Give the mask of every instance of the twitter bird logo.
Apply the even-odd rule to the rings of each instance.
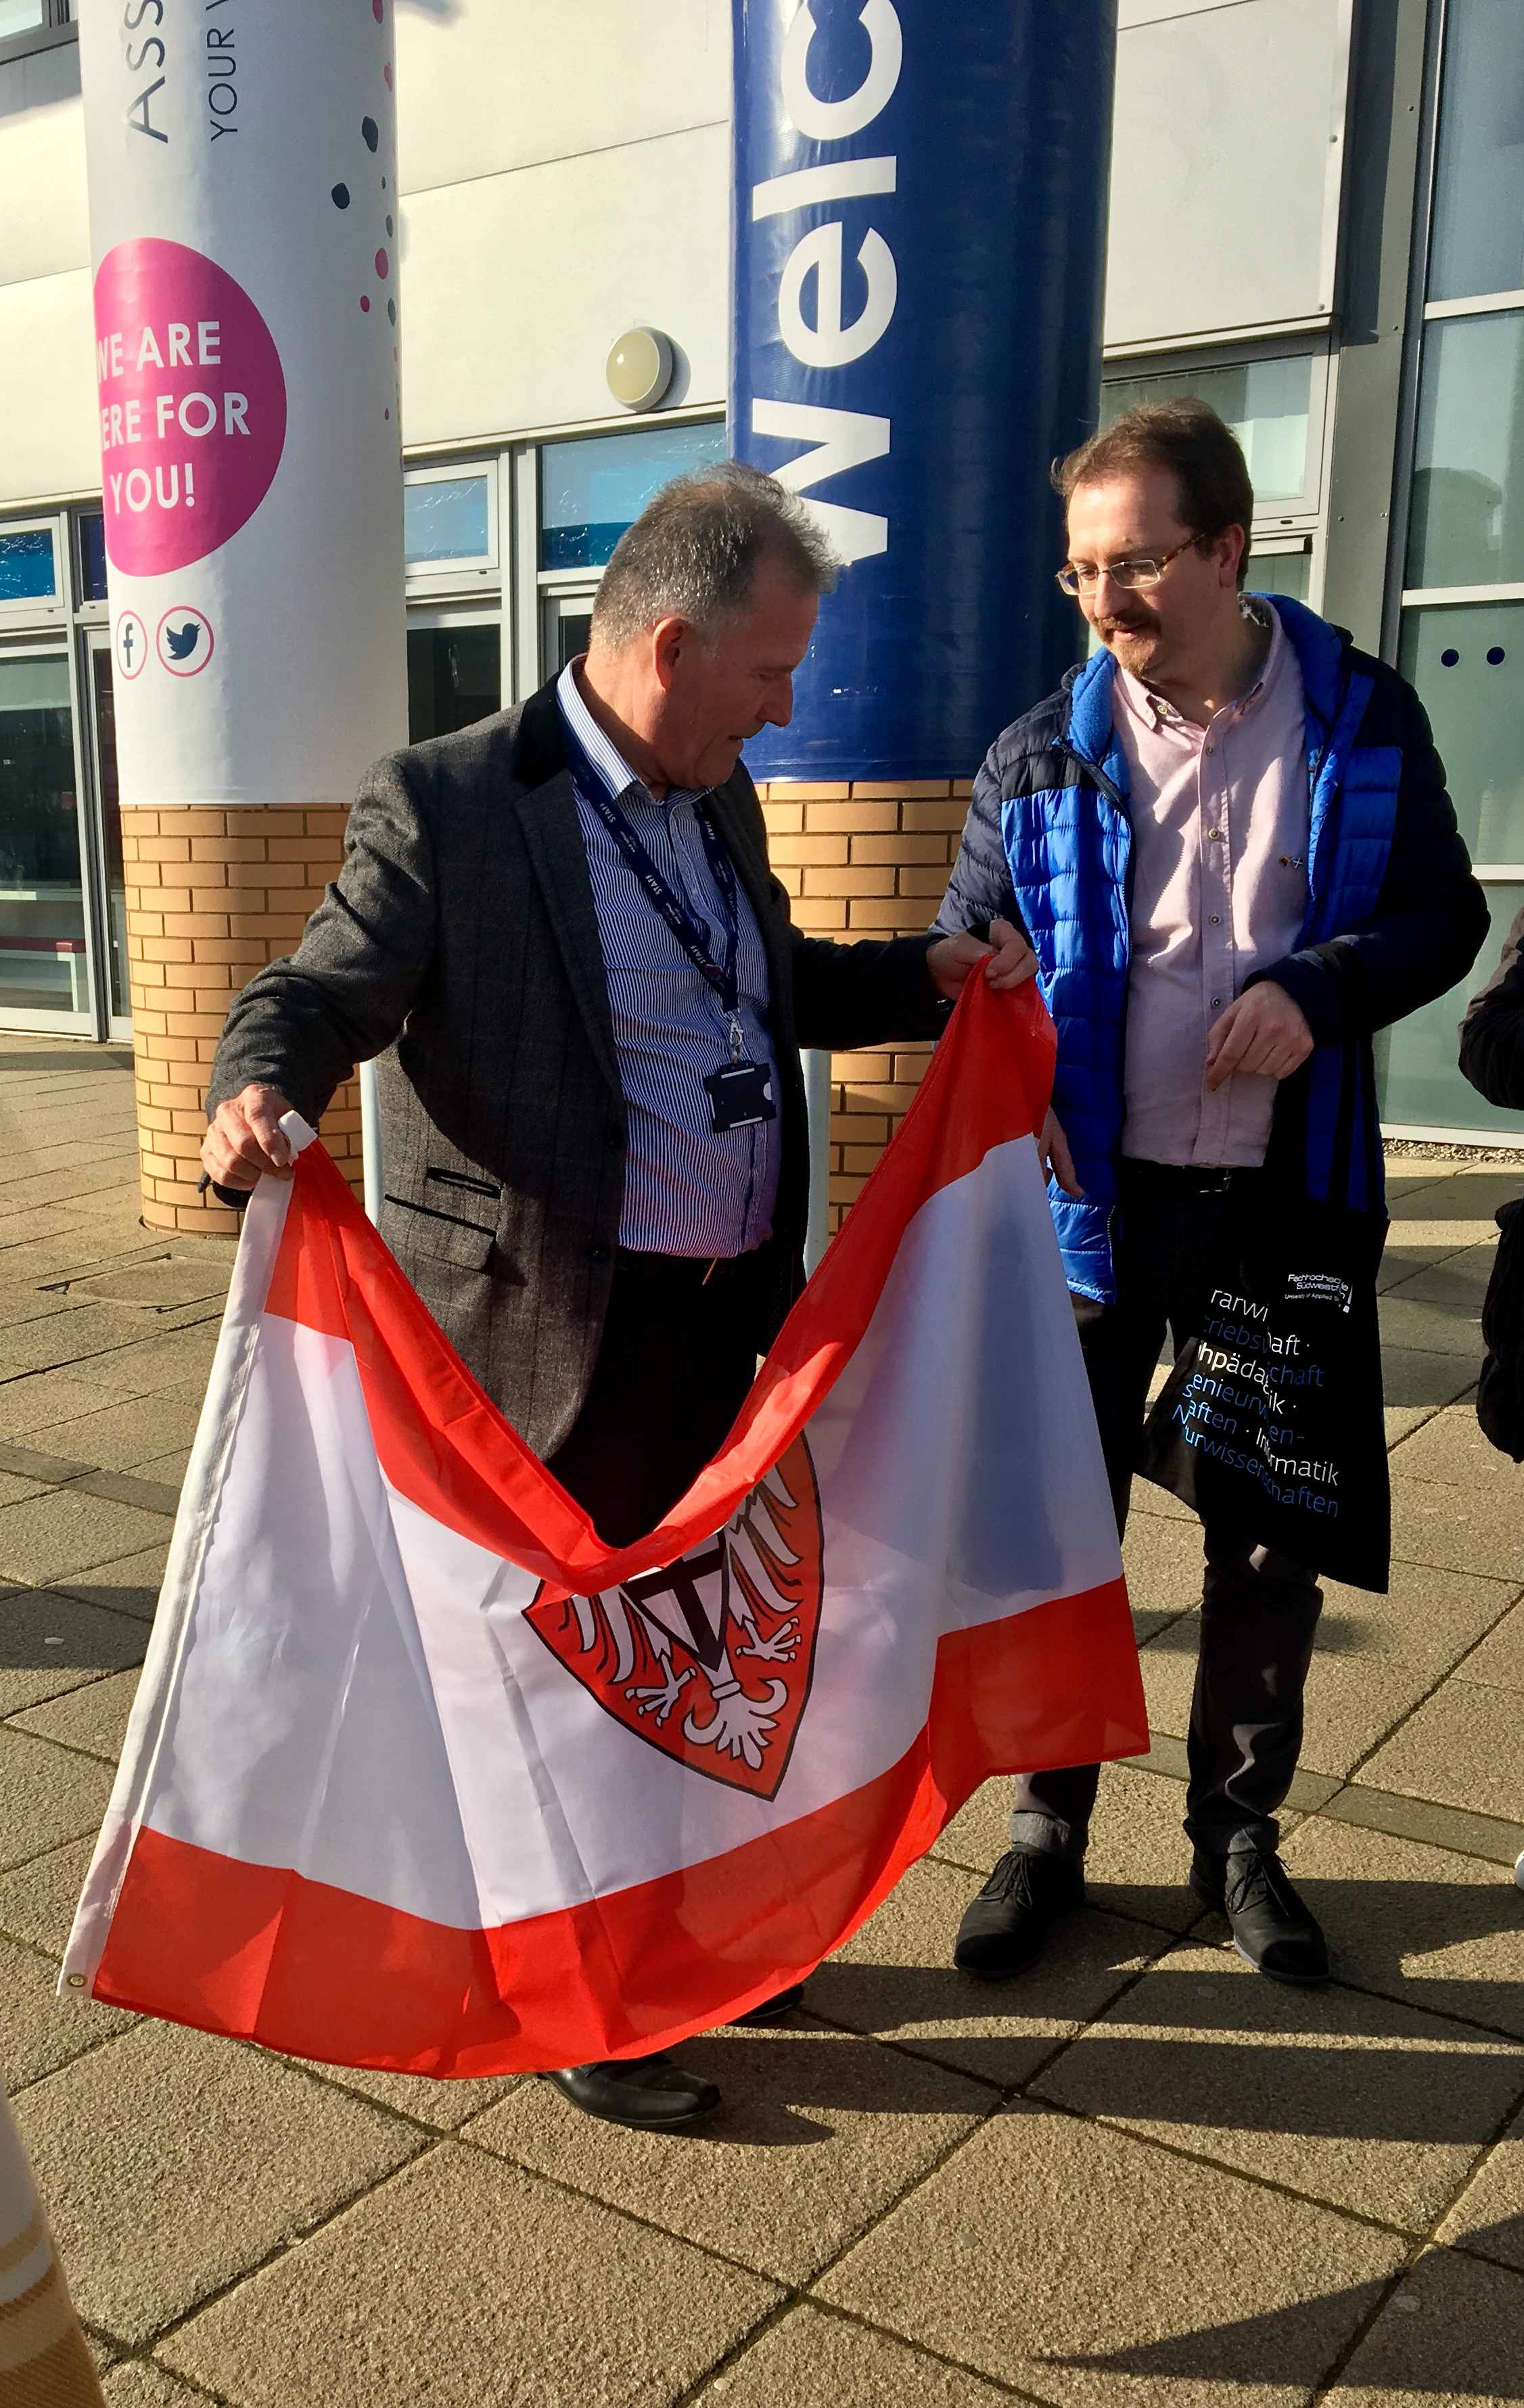
[[[171,606],[159,624],[155,641],[160,664],[173,675],[181,678],[194,677],[208,666],[215,648],[214,631],[205,613],[191,605]]]

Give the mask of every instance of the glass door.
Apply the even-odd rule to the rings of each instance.
[[[74,724],[67,656],[60,652],[0,652],[0,1019],[9,1027],[90,1036],[95,1034],[91,997]]]
[[[86,637],[87,681],[98,874],[104,901],[102,959],[98,966],[98,985],[106,1008],[108,1036],[125,1040],[131,1034],[124,876],[114,710],[113,659],[108,630],[95,629]]]

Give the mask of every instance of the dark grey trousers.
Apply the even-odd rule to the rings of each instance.
[[[1279,1838],[1275,1815],[1294,1776],[1302,1737],[1302,1694],[1323,1598],[1313,1573],[1272,1549],[1248,1548],[1207,1526],[1198,1664],[1187,1741],[1189,1777],[1185,1829],[1196,1844],[1219,1855],[1251,1843],[1273,1847]],[[1167,1328],[1176,1354],[1197,1327],[1230,1201],[1227,1175],[1165,1171],[1154,1165],[1124,1165],[1115,1265],[1119,1300],[1108,1306],[1076,1296],[1072,1298],[1120,1535],[1125,1526],[1151,1378]],[[1078,1857],[1085,1847],[1100,1770],[1093,1765],[1040,1772],[1018,1779],[1010,1829],[1013,1843]]]

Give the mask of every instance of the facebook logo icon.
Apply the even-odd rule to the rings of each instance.
[[[115,634],[115,653],[118,671],[122,678],[129,680],[137,676],[143,666],[147,652],[147,636],[143,622],[136,612],[128,610],[122,613],[118,620]]]

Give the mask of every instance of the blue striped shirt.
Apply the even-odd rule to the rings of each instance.
[[[717,996],[651,902],[597,810],[578,794],[579,821],[588,860],[627,1121],[627,1153],[619,1242],[625,1248],[695,1257],[731,1257],[770,1236],[778,1182],[778,1121],[717,1134],[702,1080],[731,1060],[726,1017]],[[695,810],[701,794],[675,788],[655,801],[589,713],[568,664],[557,684],[557,699],[572,745],[625,812],[658,872],[712,934],[716,960],[724,957],[726,920]],[[754,911],[737,882],[739,1015],[747,1057],[776,1072],[767,1017],[769,989],[766,955]]]

